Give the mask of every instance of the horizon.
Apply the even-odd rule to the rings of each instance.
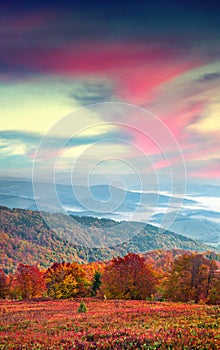
[[[18,186],[17,190],[2,184],[0,203],[40,211],[49,210],[68,214],[69,209],[95,216],[147,221],[159,225],[162,230],[171,228],[175,232],[219,243],[220,155],[220,55],[219,40],[220,34],[218,4],[163,2],[126,2],[126,6],[122,1],[106,3],[97,0],[92,2],[38,2],[34,4],[27,2],[10,4],[3,2],[0,15],[1,26],[0,95],[1,117],[0,132],[1,178],[30,181],[28,185]],[[91,189],[97,185],[103,185],[102,189]],[[72,186],[61,188],[59,184]]]
[[[0,247],[0,337],[1,349],[135,349],[220,349],[217,314],[220,303],[220,29],[220,1],[176,0],[109,0],[43,0],[0,0]]]

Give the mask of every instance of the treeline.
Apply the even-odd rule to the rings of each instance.
[[[129,253],[123,258],[113,258],[110,262],[102,263],[80,264],[76,262],[70,263],[65,262],[59,263],[53,263],[51,267],[43,271],[36,266],[32,266],[24,264],[19,264],[15,273],[7,275],[0,269],[0,298],[18,299],[48,297],[59,299],[66,298],[86,297],[89,296],[100,298],[117,299],[132,299],[167,300],[185,302],[202,302],[214,304],[220,304],[220,276],[218,266],[216,261],[208,259],[202,254],[191,253],[187,253],[177,256],[175,260],[162,266],[155,265],[145,257],[133,253]]]

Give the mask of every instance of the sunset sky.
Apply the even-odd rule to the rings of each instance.
[[[184,161],[188,181],[203,181],[207,183],[219,183],[220,172],[220,6],[217,1],[70,1],[37,2],[21,1],[0,1],[0,105],[1,115],[0,134],[1,176],[31,177],[33,161],[41,138],[45,136],[44,153],[40,170],[43,178],[47,173],[47,161],[56,160],[56,166],[61,174],[71,170],[75,161],[79,161],[76,170],[80,173],[88,170],[88,162],[98,165],[99,174],[143,172],[150,168],[156,174],[166,174],[170,166],[181,169]],[[62,118],[73,112],[71,119],[62,122]],[[148,159],[144,165],[143,156]],[[87,109],[79,109],[89,105]]]

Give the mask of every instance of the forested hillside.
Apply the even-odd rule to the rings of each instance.
[[[111,233],[111,228],[118,223],[112,220],[83,217],[74,217],[74,221],[68,215],[46,213],[47,217],[47,222],[44,221],[40,212],[21,209],[10,209],[6,207],[0,207],[0,241],[1,249],[0,256],[1,266],[5,272],[9,272],[14,271],[17,263],[26,263],[32,265],[38,263],[41,268],[47,268],[54,262],[70,261],[84,262],[104,260],[108,260],[115,256],[124,256],[129,252],[140,253],[144,253],[151,250],[158,249],[168,250],[178,248],[186,250],[205,251],[209,250],[209,247],[202,243],[191,239],[168,231],[164,233],[160,232],[158,228],[151,225],[147,225],[143,227],[143,224],[135,222],[124,222],[120,229],[118,237],[114,237],[114,245],[96,246],[94,242],[106,231]],[[77,221],[81,224],[80,228],[77,224]]]

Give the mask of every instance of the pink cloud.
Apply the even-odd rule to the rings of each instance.
[[[188,71],[201,64],[200,62],[185,62],[179,58],[176,59],[171,56],[169,60],[163,60],[163,53],[158,53],[158,57],[155,59],[153,57],[151,62],[147,62],[147,60],[141,65],[136,64],[135,67],[130,68],[126,73],[123,69],[121,73],[120,72],[121,81],[119,84],[117,92],[119,96],[126,100],[130,101],[132,103],[145,103],[145,104],[153,99],[154,95],[154,90],[164,83]]]
[[[172,106],[171,111],[169,111],[169,108],[164,108],[164,114],[160,114],[158,118],[157,116],[151,118],[146,114],[145,118],[137,115],[136,119],[133,115],[126,115],[126,121],[128,125],[130,123],[135,126],[137,130],[133,129],[130,130],[134,144],[142,150],[146,155],[153,155],[164,154],[170,159],[172,153],[178,152],[183,154],[185,161],[189,161],[197,156],[207,154],[207,157],[214,151],[209,143],[208,148],[206,142],[201,147],[201,141],[194,137],[192,137],[187,127],[195,122],[203,112],[208,101],[203,100],[195,102],[182,101],[176,101],[176,105]],[[166,166],[166,161],[157,163],[159,167]],[[213,134],[213,136],[212,143],[215,139]],[[204,147],[206,147],[204,152]]]
[[[157,170],[167,168],[169,167],[169,161],[166,159],[164,159],[157,162],[154,162],[153,166],[155,170],[156,169]]]
[[[200,178],[214,178],[219,180],[220,178],[220,170],[219,166],[215,166],[211,167],[209,165],[209,168],[203,167],[205,168],[198,170],[200,171],[195,171],[190,173],[190,176]]]
[[[174,106],[176,103],[176,111],[169,112],[169,108],[162,116],[163,121],[169,129],[172,134],[179,142],[188,136],[188,133],[185,128],[192,124],[196,121],[203,111],[207,103],[208,102],[204,100],[195,102],[189,102],[185,99],[181,101],[174,101]],[[180,104],[180,106],[177,105]]]
[[[108,44],[78,42],[68,46],[62,46],[58,48],[34,48],[24,47],[16,53],[16,49],[9,50],[5,59],[8,65],[18,65],[26,69],[44,73],[59,75],[77,76],[100,75],[109,78],[116,82],[116,95],[132,103],[144,103],[149,97],[153,90],[165,82],[201,64],[201,62],[191,57],[189,58],[183,57],[182,53],[176,52],[170,48],[162,48],[156,47],[151,44],[144,45],[140,43],[120,43]]]
[[[26,48],[15,54],[7,52],[7,64],[16,64],[39,73],[71,77],[69,78],[95,77],[104,77],[114,82],[115,89],[114,93],[118,98],[131,104],[146,105],[150,103],[155,106],[155,111],[159,100],[158,118],[141,118],[135,114],[126,115],[124,122],[137,127],[126,130],[132,137],[132,143],[146,155],[159,155],[165,154],[169,159],[168,163],[165,159],[154,163],[156,169],[166,168],[170,165],[178,164],[180,157],[175,157],[175,153],[179,151],[178,144],[182,146],[182,151],[186,151],[184,155],[186,162],[191,162],[194,157],[198,157],[202,151],[196,149],[201,142],[193,138],[187,127],[195,122],[202,114],[208,102],[206,98],[202,95],[195,100],[190,99],[190,88],[188,94],[181,97],[177,93],[172,101],[173,93],[169,96],[170,100],[166,102],[166,91],[162,98],[160,106],[160,92],[159,87],[168,82],[172,83],[172,79],[206,63],[194,57],[185,57],[172,49],[155,47],[151,45],[144,45],[140,43],[109,44],[89,43],[76,43],[68,47],[32,49]],[[209,170],[209,174],[217,178],[218,170]],[[187,152],[192,146],[193,152]],[[27,22],[27,27],[32,22]],[[206,152],[210,152],[210,146]]]

